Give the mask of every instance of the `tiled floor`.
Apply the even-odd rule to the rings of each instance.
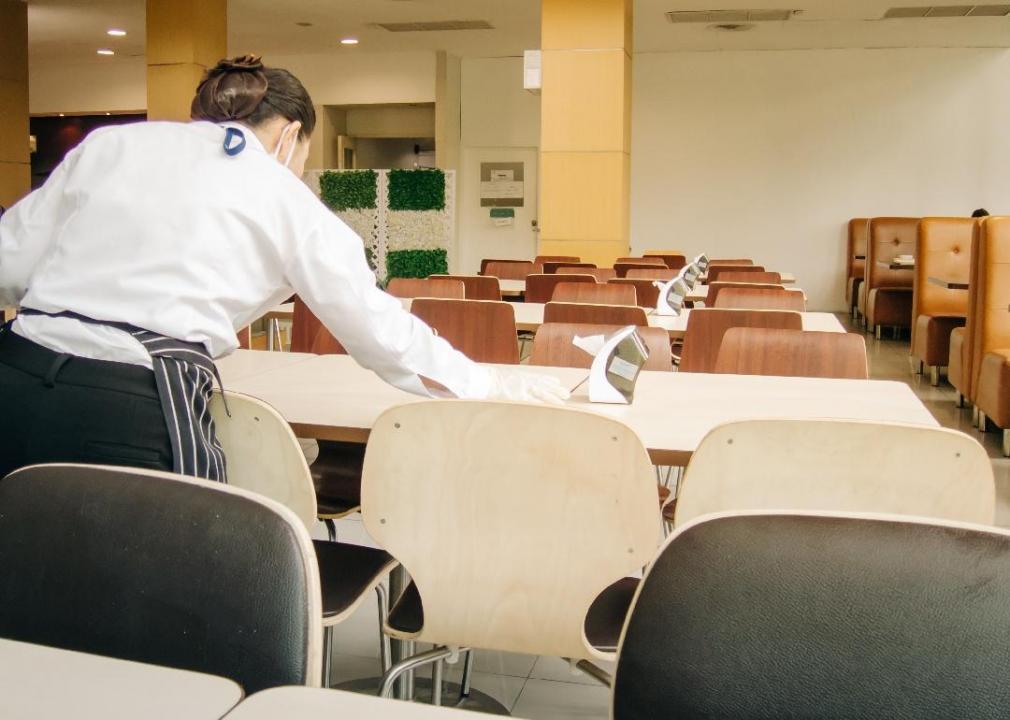
[[[476,657],[473,686],[501,702],[519,718],[562,720],[577,718],[584,720],[605,720],[609,715],[609,691],[560,659],[481,651]],[[993,460],[997,485],[997,523],[1010,526],[1010,461],[1001,457],[999,434],[978,435],[972,426],[970,410],[955,408],[956,393],[945,381],[939,388],[930,387],[928,377],[911,375],[907,339],[878,341],[866,335],[872,379],[904,381],[911,386],[942,425],[970,433],[982,440]],[[333,674],[335,684],[378,675],[378,626],[374,603],[364,604],[354,616],[336,628],[334,643]],[[339,522],[340,540],[371,545],[358,516]],[[458,679],[458,666],[449,672],[449,680]]]

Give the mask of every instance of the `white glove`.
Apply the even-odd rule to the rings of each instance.
[[[489,368],[491,383],[487,399],[546,403],[562,405],[570,396],[568,389],[554,376],[495,368]]]

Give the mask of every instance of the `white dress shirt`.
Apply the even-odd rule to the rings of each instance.
[[[237,349],[236,332],[296,292],[356,360],[398,388],[427,395],[420,376],[437,381],[462,398],[486,398],[491,386],[491,375],[435,335],[428,326],[404,310],[400,301],[378,289],[366,262],[361,239],[318,200],[305,184],[268,154],[251,130],[243,129],[248,147],[235,157],[224,153],[225,128],[212,123],[149,122],[97,130],[67,156],[43,186],[10,209],[0,220],[0,302],[52,312],[67,310],[95,319],[123,322],[179,340],[203,343],[215,358]],[[18,317],[13,331],[50,349],[89,358],[151,366],[141,344],[122,331],[63,318]]]

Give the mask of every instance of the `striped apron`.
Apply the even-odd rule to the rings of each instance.
[[[227,482],[225,454],[216,436],[214,423],[209,407],[215,378],[221,387],[220,376],[211,356],[202,344],[180,341],[124,323],[95,320],[70,311],[51,313],[23,307],[19,313],[26,316],[37,315],[72,319],[89,324],[110,327],[129,333],[143,346],[150,356],[160,402],[167,427],[173,452],[173,469],[175,473],[221,482]]]

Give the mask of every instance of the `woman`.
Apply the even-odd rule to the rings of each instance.
[[[59,461],[116,464],[163,469],[224,481],[225,463],[207,407],[216,369],[212,361],[235,350],[237,331],[296,291],[356,360],[402,390],[426,395],[425,380],[434,381],[459,397],[558,400],[568,395],[553,378],[493,371],[470,362],[376,286],[358,237],[320,203],[300,180],[316,118],[311,100],[301,83],[285,70],[265,68],[256,57],[222,61],[207,73],[192,104],[193,124],[154,122],[98,129],[68,155],[43,186],[10,209],[0,221],[0,303],[21,305],[19,318],[0,335],[0,476],[27,464]]]

